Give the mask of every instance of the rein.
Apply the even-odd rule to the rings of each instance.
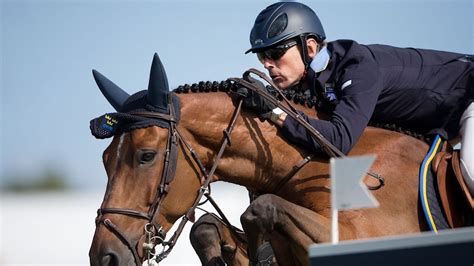
[[[273,83],[271,79],[262,72],[256,69],[252,68],[244,72],[243,77],[245,78],[229,78],[229,80],[233,81],[244,87],[253,91],[258,94],[266,100],[278,107],[304,127],[313,137],[316,142],[320,145],[329,157],[334,157],[343,158],[347,156],[332,144],[318,131],[297,112],[297,110],[285,96],[281,90]],[[282,104],[277,98],[267,91],[262,89],[248,81],[246,79],[251,73],[260,77],[273,87],[281,97],[287,105]],[[293,175],[307,163],[311,160],[313,155],[310,155],[297,164],[293,169],[277,186],[275,191],[279,191],[284,184],[291,179]],[[367,186],[371,190],[377,190],[384,186],[385,182],[384,177],[376,173],[370,171],[366,174],[378,180],[379,184],[375,186]]]
[[[233,227],[212,198],[210,194],[209,186],[220,159],[224,152],[227,145],[231,146],[230,136],[235,126],[239,114],[241,110],[243,99],[240,99],[230,121],[228,126],[223,132],[224,134],[218,154],[214,157],[214,162],[209,172],[206,169],[196,153],[185,139],[176,126],[177,120],[174,111],[173,100],[169,101],[168,108],[171,114],[165,114],[154,112],[136,112],[130,113],[133,115],[164,120],[169,123],[167,147],[164,161],[163,172],[158,190],[155,199],[147,213],[130,209],[122,208],[101,208],[97,210],[96,226],[102,224],[126,245],[133,255],[136,265],[142,265],[139,254],[141,240],[139,240],[136,249],[133,244],[120,229],[120,228],[109,219],[102,216],[106,213],[130,216],[134,218],[149,220],[144,227],[144,233],[145,239],[141,247],[146,254],[147,261],[154,260],[158,263],[169,255],[182,232],[186,223],[194,217],[195,210],[200,204],[202,197],[206,197],[222,217],[224,222],[233,230]],[[165,241],[166,233],[161,225],[157,225],[155,221],[160,209],[162,203],[170,188],[170,184],[175,177],[178,155],[178,147],[179,143],[189,151],[194,161],[199,167],[202,175],[198,176],[202,183],[198,195],[193,204],[188,210],[181,220],[176,230],[168,241]],[[152,252],[160,243],[164,249],[159,254]],[[233,235],[242,241],[242,237],[235,231],[231,230]]]

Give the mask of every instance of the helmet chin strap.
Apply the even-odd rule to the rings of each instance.
[[[308,50],[307,41],[309,35],[305,34],[303,34],[299,36],[301,43],[302,52],[301,53],[302,60],[305,66],[304,71],[304,73],[302,77],[299,81],[294,87],[302,87],[303,84],[306,79],[310,65],[312,59],[309,56]]]
[[[299,36],[301,42],[302,52],[302,59],[305,66],[305,73],[310,65],[311,58],[309,57],[307,43],[308,35],[304,34],[303,34]]]

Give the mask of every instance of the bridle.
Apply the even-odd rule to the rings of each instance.
[[[241,110],[242,103],[242,99],[240,99],[234,112],[228,127],[224,130],[224,134],[219,151],[214,159],[214,163],[208,173],[206,169],[195,151],[191,146],[184,138],[176,126],[178,122],[173,104],[172,93],[170,93],[170,99],[168,105],[169,114],[165,114],[156,112],[132,112],[129,114],[143,117],[163,120],[167,122],[169,126],[167,143],[162,174],[160,184],[154,200],[147,212],[143,212],[125,208],[99,208],[97,211],[96,226],[102,224],[118,238],[132,252],[136,265],[142,265],[139,254],[140,249],[142,247],[148,261],[152,259],[158,262],[166,258],[173,248],[178,238],[182,232],[187,221],[191,220],[194,216],[194,212],[200,203],[202,196],[206,196],[219,213],[225,222],[230,225],[220,209],[210,195],[209,190],[209,185],[216,169],[219,161],[227,145],[231,143],[230,136]],[[165,242],[166,234],[161,225],[157,224],[156,219],[159,214],[160,208],[170,188],[170,184],[173,180],[175,176],[178,157],[178,149],[179,143],[188,150],[194,161],[200,169],[202,175],[197,177],[203,181],[199,193],[193,204],[188,210],[170,239]],[[128,239],[123,231],[108,218],[104,218],[104,214],[117,214],[129,216],[134,218],[143,219],[148,221],[144,227],[144,235],[145,239],[142,245],[135,248],[132,242]],[[162,252],[158,254],[154,252],[156,246],[161,244],[163,248]],[[242,238],[234,231],[231,232],[238,238]]]
[[[238,234],[212,198],[209,192],[209,185],[220,160],[227,145],[231,145],[230,136],[233,130],[241,110],[243,99],[240,98],[227,127],[223,132],[220,148],[214,159],[209,173],[195,151],[179,131],[177,127],[178,120],[176,116],[172,98],[174,93],[170,93],[168,104],[169,114],[154,112],[133,112],[129,114],[139,116],[166,121],[169,126],[167,143],[161,180],[155,198],[148,211],[144,212],[123,208],[101,208],[97,209],[96,226],[102,224],[126,245],[131,252],[137,265],[142,265],[138,252],[139,244],[136,249],[120,228],[108,218],[104,218],[103,214],[119,214],[149,221],[144,225],[144,240],[142,247],[148,261],[153,260],[159,262],[168,256],[182,232],[186,223],[194,217],[194,213],[204,195],[206,196],[228,226],[233,236],[244,242],[243,238]],[[159,214],[160,208],[170,188],[170,184],[175,177],[178,155],[179,143],[188,150],[201,172],[201,176],[198,176],[199,180],[203,180],[198,195],[193,204],[182,218],[180,223],[170,239],[165,242],[166,234],[161,225],[156,223],[156,219]],[[298,115],[295,108],[283,97],[290,108],[283,105],[272,95],[262,91],[256,86],[244,79],[238,78],[231,78],[230,80],[255,92],[281,108],[304,126],[315,138],[330,156],[344,156],[341,152],[320,135],[317,131]],[[278,192],[284,185],[291,178],[312,159],[314,155],[309,155],[293,167],[292,171],[281,180],[274,189],[274,193]],[[276,88],[266,75],[256,69],[249,69],[244,75],[251,73],[258,75]],[[378,189],[384,185],[384,178],[376,173],[368,172],[369,175],[379,180],[379,185],[368,189]],[[164,249],[158,254],[153,251],[160,243]]]

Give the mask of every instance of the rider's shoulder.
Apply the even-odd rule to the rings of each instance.
[[[354,40],[346,39],[342,39],[331,41],[326,43],[326,46],[331,56],[332,62],[334,62],[337,66],[345,68],[351,65],[368,64],[372,66],[374,65],[375,61],[370,50],[367,45],[361,44]]]

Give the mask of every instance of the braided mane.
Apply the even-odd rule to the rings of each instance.
[[[173,92],[178,93],[201,92],[218,92],[216,91],[225,92],[229,92],[229,90],[234,89],[235,89],[235,85],[230,81],[226,80],[227,81],[219,81],[221,82],[216,81],[210,82],[212,81],[201,81],[197,83],[193,83],[192,85],[186,84],[178,86],[177,88],[173,90]]]
[[[172,91],[178,94],[182,93],[217,92],[225,92],[234,91],[236,88],[235,84],[228,80],[224,81],[201,81],[197,83],[180,85]],[[304,92],[292,89],[282,91],[287,99],[294,102],[295,104],[302,105],[309,108],[318,107],[322,104],[316,97]],[[381,123],[369,121],[369,126],[384,129],[401,133],[421,140],[425,140],[424,135],[408,129],[403,128],[395,124]],[[267,84],[266,89],[275,96],[282,100],[281,96],[277,94],[276,90]]]

